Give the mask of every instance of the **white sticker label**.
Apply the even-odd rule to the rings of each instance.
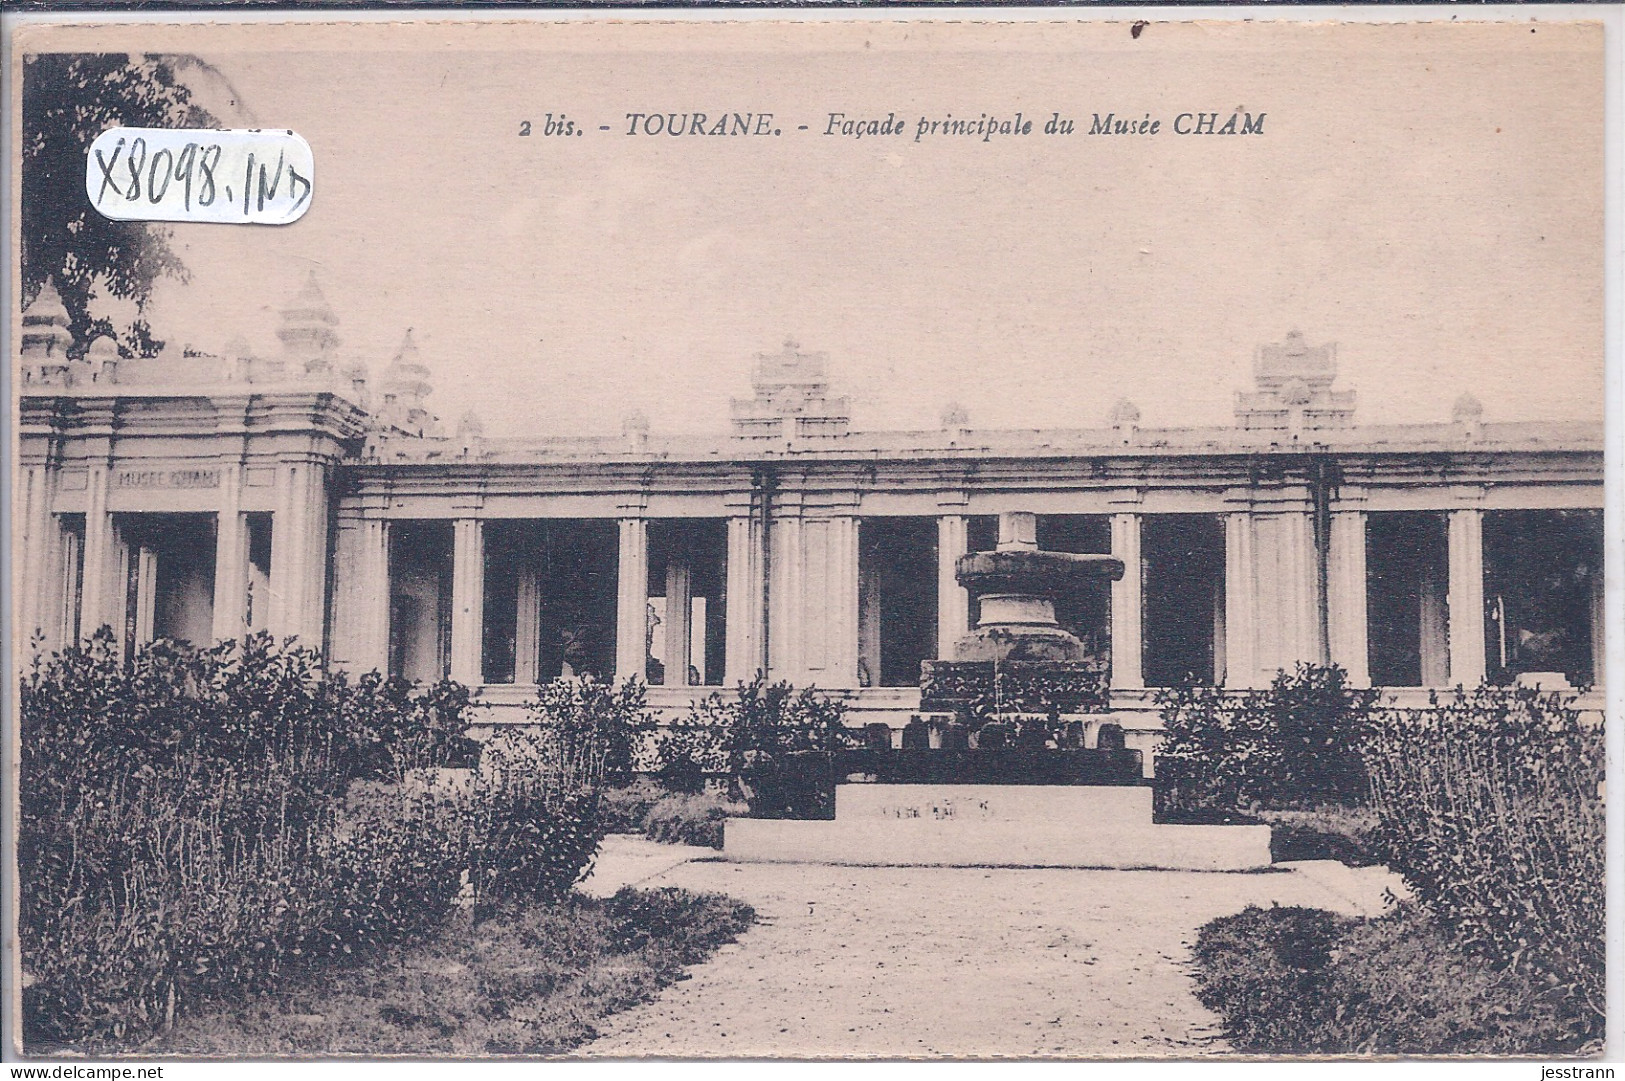
[[[87,153],[86,190],[92,206],[110,219],[287,225],[301,217],[310,206],[313,190],[313,154],[306,140],[289,130],[112,128],[98,136]]]

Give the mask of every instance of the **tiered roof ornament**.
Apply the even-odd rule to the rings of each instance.
[[[66,383],[68,375],[68,351],[75,343],[69,328],[70,316],[52,278],[47,277],[38,294],[23,312],[20,344],[24,383]]]
[[[436,436],[440,435],[438,420],[423,404],[433,388],[428,380],[429,370],[422,362],[418,348],[409,328],[400,348],[384,372],[379,387],[380,400],[375,414],[381,424],[415,436]]]
[[[1481,432],[1484,408],[1481,402],[1470,393],[1464,393],[1454,402],[1452,410],[1452,420],[1457,426],[1465,441],[1476,442]]]
[[[641,452],[647,448],[651,427],[650,419],[643,411],[635,409],[623,416],[621,428],[623,437],[629,450]]]
[[[1331,390],[1337,372],[1335,343],[1310,347],[1299,330],[1291,330],[1283,342],[1258,346],[1254,362],[1255,392],[1237,391],[1235,407],[1236,426],[1247,430],[1278,430],[1294,432],[1352,427],[1356,392]]]
[[[1119,398],[1111,408],[1108,419],[1115,434],[1123,443],[1130,443],[1134,441],[1135,434],[1141,420],[1141,413],[1137,405],[1125,398]]]
[[[847,397],[829,398],[828,353],[802,352],[797,341],[787,340],[781,353],[758,353],[752,375],[753,399],[731,399],[732,432],[736,437],[762,439],[810,440],[839,438],[847,434],[850,422],[850,401]]]
[[[294,375],[325,375],[334,371],[333,353],[341,342],[335,331],[338,319],[322,292],[312,271],[302,289],[280,313],[281,321],[277,334]]]

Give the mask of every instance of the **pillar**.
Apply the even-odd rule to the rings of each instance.
[[[1485,636],[1482,523],[1482,511],[1476,508],[1462,508],[1450,511],[1448,523],[1448,628],[1450,684],[1474,687],[1483,682],[1485,675]]]
[[[804,584],[804,555],[801,518],[774,517],[771,525],[767,616],[768,674],[773,678],[805,682],[805,670],[802,665],[802,647],[808,636],[808,628],[802,605]],[[822,624],[811,629],[813,634],[822,636]]]
[[[228,465],[221,469],[220,503],[217,514],[212,636],[218,641],[243,637],[247,628],[248,532],[240,507],[242,472],[240,466]]]
[[[1122,578],[1111,583],[1110,615],[1111,623],[1111,687],[1116,688],[1135,688],[1143,686],[1142,662],[1143,658],[1143,572],[1141,550],[1141,515],[1133,513],[1116,513],[1111,516],[1111,554],[1123,562],[1124,570]]]
[[[392,584],[390,578],[390,526],[386,519],[365,517],[353,512],[342,514],[337,532],[336,571],[332,653],[335,665],[358,672],[387,671],[389,663],[390,603]]]
[[[533,562],[528,562],[519,570],[516,593],[515,664],[515,682],[521,684],[535,684],[540,679],[538,669],[540,646],[539,635],[542,597],[539,570]]]
[[[325,594],[328,547],[326,469],[319,461],[284,461],[277,466],[272,531],[272,561],[268,629],[277,637],[296,636],[304,647],[322,649],[325,609]]]
[[[20,571],[13,579],[18,603],[17,645],[19,656],[26,650],[32,656],[31,640],[39,633],[44,649],[55,648],[61,630],[51,610],[57,595],[53,587],[59,579],[51,570],[58,561],[57,553],[63,547],[50,506],[51,471],[46,465],[30,465],[19,474],[19,519],[22,524]]]
[[[133,646],[137,649],[153,641],[155,629],[157,570],[157,556],[155,550],[144,544],[130,549],[130,567],[133,578],[134,617],[133,624]]]
[[[728,518],[726,569],[726,597],[725,682],[730,685],[750,681],[764,666],[761,650],[761,637],[763,606],[762,544],[760,523],[746,505]]]
[[[1254,622],[1253,553],[1251,515],[1242,511],[1225,515],[1225,672],[1215,672],[1215,681],[1221,678],[1230,687],[1253,687],[1256,683],[1256,633]]]
[[[957,560],[968,551],[967,519],[962,515],[943,515],[938,517],[938,562],[937,590],[938,612],[937,659],[952,658],[954,643],[969,632],[969,593],[956,581]]]
[[[1346,671],[1351,684],[1364,687],[1370,685],[1366,590],[1367,578],[1366,555],[1366,514],[1358,511],[1341,511],[1332,513],[1329,543],[1326,605],[1328,622],[1330,659]]]
[[[619,522],[617,581],[616,653],[615,674],[617,680],[646,678],[647,636],[648,632],[647,615],[648,538],[647,521],[641,518],[622,518]]]
[[[848,515],[829,519],[830,537],[827,587],[816,596],[812,595],[810,582],[805,611],[812,611],[821,601],[828,604],[827,619],[830,639],[824,679],[828,687],[854,687],[858,686],[860,519]],[[871,674],[874,684],[879,685],[880,673],[877,667]]]
[[[89,636],[102,626],[110,626],[117,640],[123,638],[125,583],[122,573],[125,567],[121,543],[108,504],[110,471],[105,461],[90,464],[88,471],[86,500],[84,566],[81,594],[80,631],[82,636]]]
[[[666,611],[665,618],[665,686],[689,686],[689,669],[692,659],[692,575],[687,553],[673,552],[667,561],[665,580]],[[682,542],[686,535],[682,530],[674,531],[674,544]]]
[[[462,517],[454,523],[450,678],[470,687],[478,687],[483,681],[483,605],[484,561],[482,520]]]

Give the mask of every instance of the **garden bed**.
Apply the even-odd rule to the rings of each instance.
[[[1600,1038],[1584,1010],[1534,977],[1491,965],[1462,949],[1442,926],[1417,906],[1405,905],[1377,919],[1348,918],[1318,909],[1292,907],[1256,908],[1212,921],[1202,928],[1194,949],[1199,1000],[1220,1015],[1227,1038],[1235,1050],[1262,1054],[1395,1055],[1558,1055],[1600,1050]]]
[[[476,924],[457,916],[431,941],[357,967],[310,975],[279,992],[181,1020],[172,1031],[137,1048],[97,1047],[95,1053],[131,1051],[164,1057],[386,1055],[461,1056],[562,1054],[595,1038],[602,1018],[649,1000],[751,925],[756,916],[750,906],[717,894],[627,888],[604,900],[573,893],[558,903],[510,907]]]

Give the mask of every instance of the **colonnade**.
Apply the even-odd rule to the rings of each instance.
[[[1215,675],[1232,687],[1258,686],[1301,660],[1338,663],[1356,685],[1369,685],[1365,511],[1339,509],[1330,514],[1322,569],[1311,513],[1298,511],[1259,513],[1251,510],[1223,513],[1225,562],[1222,607],[1216,622]],[[828,687],[859,686],[859,516],[845,511],[776,517],[766,527],[753,502],[737,500],[726,522],[725,684],[748,679],[764,667],[773,677]],[[340,515],[332,646],[335,660],[354,668],[386,667],[388,659],[389,520],[352,507]],[[1468,506],[1448,511],[1448,682],[1474,685],[1485,676],[1482,510]],[[1115,510],[1109,515],[1111,554],[1125,563],[1125,575],[1111,586],[1112,685],[1122,690],[1144,686],[1145,561],[1142,557],[1143,512]],[[464,516],[453,521],[450,675],[475,686],[482,674],[485,519]],[[615,676],[645,675],[650,518],[640,513],[617,518]],[[951,505],[936,517],[937,643],[940,656],[969,628],[970,599],[954,578],[955,563],[968,549],[970,515]],[[680,564],[667,569],[666,593],[679,598],[663,639],[671,683],[686,683],[692,639],[689,572]],[[535,626],[541,588],[533,573],[519,575],[515,682],[534,682]],[[94,534],[105,548],[105,534],[86,531],[87,564]]]

